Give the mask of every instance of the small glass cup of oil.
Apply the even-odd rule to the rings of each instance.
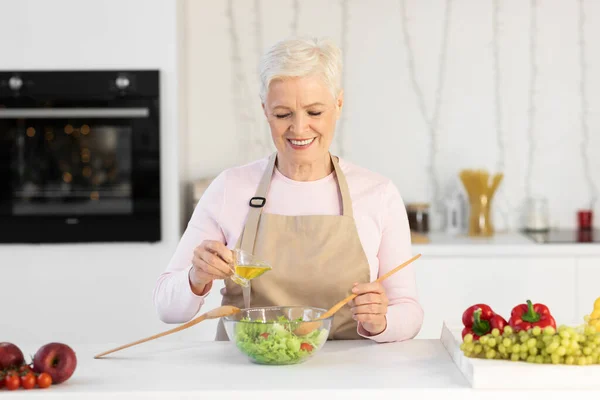
[[[272,269],[272,266],[265,262],[259,259],[254,255],[247,252],[241,249],[233,249],[233,261],[231,265],[233,273],[231,277],[232,281],[243,287],[248,287],[251,280],[256,278],[268,271]]]

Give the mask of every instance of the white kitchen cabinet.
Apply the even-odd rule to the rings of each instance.
[[[418,338],[434,338],[439,337],[444,319],[452,324],[460,324],[463,311],[468,307],[477,303],[485,303],[508,320],[513,307],[528,300],[546,304],[558,321],[569,323],[577,316],[576,267],[576,258],[555,257],[429,257],[423,256],[416,269],[419,299],[424,309],[425,314],[423,326]]]
[[[577,315],[582,316],[592,313],[594,301],[600,296],[600,257],[582,257],[577,259],[576,277],[577,289]]]

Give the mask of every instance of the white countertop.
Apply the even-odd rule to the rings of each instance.
[[[99,360],[93,359],[93,355],[113,347],[112,345],[96,346],[73,346],[78,356],[78,366],[71,380],[47,389],[4,391],[0,395],[3,400],[32,398],[41,399],[212,399],[275,399],[279,400],[335,398],[354,399],[417,399],[434,396],[446,399],[487,399],[528,398],[563,399],[571,395],[599,395],[593,392],[574,393],[537,391],[509,392],[503,391],[483,393],[470,387],[469,383],[456,366],[440,340],[414,340],[402,343],[380,344],[368,341],[331,341],[312,359],[302,364],[290,366],[267,366],[252,364],[228,342],[162,342],[158,340],[118,352]],[[24,353],[31,349],[23,345]]]
[[[493,236],[488,238],[471,238],[466,235],[450,235],[439,232],[432,232],[428,236],[430,242],[425,244],[413,244],[413,252],[433,257],[490,256],[563,256],[567,257],[586,256],[600,256],[600,244],[592,243],[540,244],[521,233],[497,233]]]

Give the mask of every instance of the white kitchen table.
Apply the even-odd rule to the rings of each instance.
[[[273,399],[282,400],[334,398],[347,399],[417,399],[435,397],[441,399],[507,399],[524,398],[563,399],[584,394],[590,398],[600,393],[589,391],[513,391],[472,389],[453,361],[440,340],[414,340],[401,343],[377,344],[370,341],[331,341],[312,359],[303,364],[288,366],[264,366],[251,363],[228,342],[166,342],[159,339],[109,355],[102,359],[93,359],[93,355],[116,346],[111,344],[100,346],[72,346],[78,355],[78,367],[72,378],[65,383],[46,389],[0,391],[0,399],[211,399]]]

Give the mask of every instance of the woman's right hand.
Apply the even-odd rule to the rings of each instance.
[[[207,285],[211,284],[214,279],[225,279],[232,275],[233,272],[229,263],[233,262],[233,253],[222,243],[217,241],[205,240],[198,246],[194,250],[192,262],[193,267],[190,269],[189,276],[190,283],[194,292],[199,295],[205,293]]]

